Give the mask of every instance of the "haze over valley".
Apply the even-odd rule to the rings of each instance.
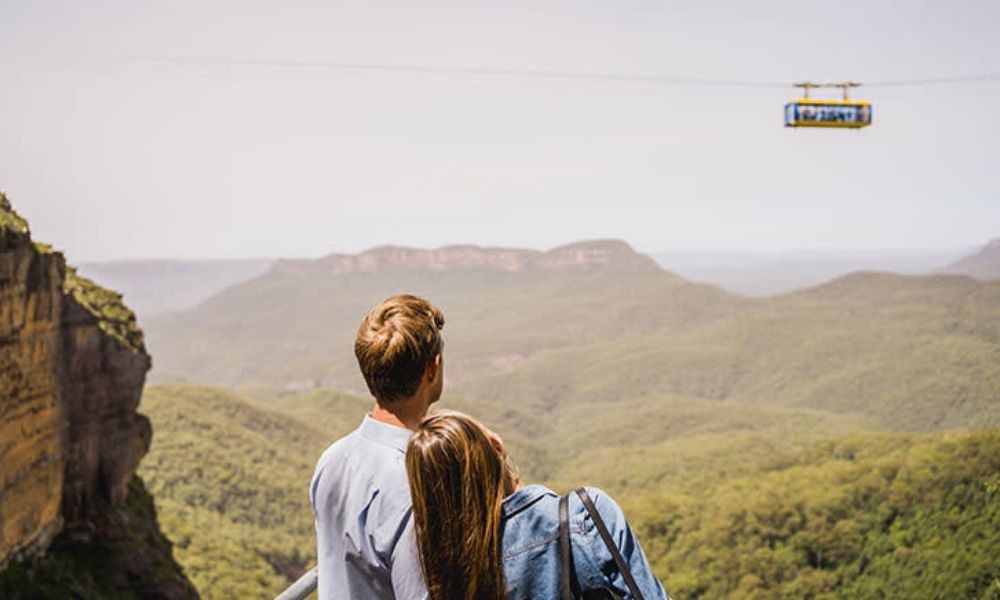
[[[880,271],[904,274],[927,274],[937,272],[953,272],[981,278],[997,277],[994,259],[980,259],[981,252],[976,248],[914,251],[798,251],[768,252],[751,251],[709,252],[696,251],[647,253],[663,268],[696,282],[713,284],[729,291],[748,296],[778,295],[819,284],[855,271]],[[227,287],[261,275],[277,258],[249,258],[244,259],[145,259],[80,263],[79,268],[83,275],[103,281],[123,294],[131,305],[144,317],[191,308]],[[974,261],[984,260],[982,268]]]

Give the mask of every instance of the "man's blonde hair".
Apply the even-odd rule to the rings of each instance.
[[[427,365],[442,351],[443,343],[440,332],[444,325],[444,316],[442,311],[423,298],[411,295],[397,295],[384,300],[365,316],[359,327],[355,343],[355,355],[370,392],[380,402],[387,402],[411,396],[416,392]]]

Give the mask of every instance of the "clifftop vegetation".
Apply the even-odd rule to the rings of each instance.
[[[18,215],[5,195],[0,191],[0,235],[5,237],[8,235],[28,235],[29,230],[27,221]]]
[[[132,351],[144,353],[143,332],[139,327],[134,313],[124,304],[121,294],[104,288],[89,279],[79,276],[75,268],[65,265],[61,254],[58,255],[59,268],[64,270],[62,288],[64,293],[70,296],[84,309],[99,320],[99,327]],[[28,222],[15,211],[8,198],[0,191],[0,236],[6,242],[12,243],[17,239],[30,240],[30,230]],[[51,245],[35,241],[31,244],[38,254],[53,254]]]
[[[64,292],[74,298],[80,306],[98,319],[100,328],[123,344],[127,348],[135,352],[144,352],[144,338],[134,313],[124,303],[121,294],[101,287],[89,279],[79,276],[75,268],[67,266],[63,287]]]

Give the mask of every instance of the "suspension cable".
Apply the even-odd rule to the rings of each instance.
[[[768,88],[786,88],[794,85],[786,82],[724,78],[710,78],[575,71],[560,71],[494,68],[435,66],[411,64],[354,63],[284,59],[203,58],[195,57],[150,57],[145,60],[170,63],[195,65],[200,64],[276,68],[322,69],[348,71],[398,72],[422,74],[547,79],[582,80],[717,87]],[[894,87],[965,83],[1000,80],[1000,72],[957,76],[873,81],[864,83],[864,87]]]

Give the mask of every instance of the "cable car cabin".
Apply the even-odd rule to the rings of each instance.
[[[785,127],[826,127],[859,128],[871,125],[872,119],[872,110],[871,103],[867,101],[843,100],[826,100],[803,98],[785,104]]]

